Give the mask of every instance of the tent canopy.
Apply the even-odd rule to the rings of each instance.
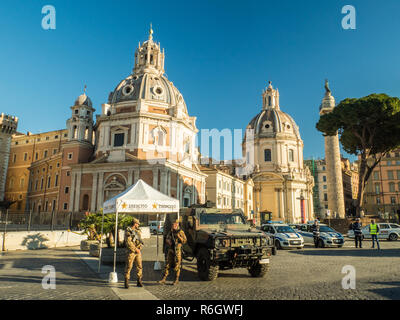
[[[103,209],[103,213],[164,213],[179,212],[179,200],[168,196],[162,193],[148,185],[143,180],[139,179],[136,184],[133,185],[118,195],[104,202]]]

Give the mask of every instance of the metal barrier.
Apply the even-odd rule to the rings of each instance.
[[[76,229],[80,220],[84,218],[84,213],[60,212],[31,212],[31,211],[22,213],[20,212],[14,212],[10,210],[0,210],[0,232],[15,231],[42,231],[65,230],[69,229],[72,230]]]

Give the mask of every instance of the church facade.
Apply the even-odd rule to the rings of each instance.
[[[108,102],[102,105],[102,112],[97,117],[95,126],[92,119],[94,110],[90,98],[84,94],[79,97],[71,108],[72,112],[71,118],[67,120],[68,140],[63,146],[63,161],[61,173],[61,185],[69,187],[69,194],[60,194],[60,204],[69,203],[58,208],[61,211],[95,211],[100,209],[106,200],[120,193],[140,179],[164,193],[180,200],[180,206],[188,206],[194,203],[205,202],[205,176],[196,165],[198,154],[195,144],[197,131],[195,117],[190,117],[182,94],[164,74],[164,52],[154,40],[150,29],[149,39],[136,49],[133,72],[120,82],[110,94]]]
[[[298,127],[292,117],[280,109],[278,89],[274,89],[271,83],[264,91],[262,95],[262,110],[250,122],[246,128],[246,133],[243,143],[243,152],[247,165],[243,174],[250,175],[254,182],[254,208],[257,215],[256,219],[260,221],[275,220],[291,223],[303,223],[314,219],[312,194],[314,181],[309,169],[303,165],[303,144]]]

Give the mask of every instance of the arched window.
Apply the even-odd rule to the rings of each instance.
[[[84,139],[87,140],[89,139],[89,127],[86,127],[85,130],[85,135]]]
[[[268,96],[268,106],[271,106],[271,96]]]
[[[73,126],[73,139],[77,139],[77,126]]]

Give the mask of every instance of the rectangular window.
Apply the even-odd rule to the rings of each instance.
[[[65,187],[65,194],[68,194],[69,192],[69,187]]]
[[[397,179],[400,180],[400,170],[397,170]]]
[[[24,153],[24,161],[27,161],[28,155],[27,153]]]
[[[325,176],[323,176],[323,182],[326,182],[327,181],[327,177]]]
[[[381,203],[380,199],[378,196],[376,199],[376,203],[379,204]]]
[[[16,161],[16,154],[13,154],[13,163],[17,162]]]
[[[394,179],[394,175],[392,170],[388,171],[387,170],[388,179],[392,179],[390,180]]]
[[[124,144],[124,133],[118,133],[114,134],[114,147],[123,146]]]
[[[58,174],[56,174],[55,177],[55,181],[54,186],[57,187],[58,185]]]
[[[68,153],[68,160],[71,160],[73,156],[73,153]]]
[[[324,193],[324,201],[328,201],[328,198],[327,193]]]
[[[51,184],[51,177],[48,177],[48,183],[47,188],[50,188]]]
[[[373,186],[375,187],[375,192],[376,194],[380,194],[380,185],[381,184],[377,183]]]
[[[44,154],[43,156],[45,159],[48,155],[48,150],[44,150]]]
[[[294,151],[291,149],[289,149],[289,160],[290,162],[294,162]]]
[[[42,177],[41,180],[41,188],[40,188],[42,191],[43,187],[44,180]]]
[[[392,197],[390,198],[391,200],[391,204],[396,204],[396,197]]]
[[[57,149],[53,149],[53,155],[57,153]]]
[[[265,149],[264,152],[264,161],[266,162],[270,162],[271,160],[271,149]]]
[[[391,161],[387,161],[386,165],[387,163],[387,166],[391,166]]]
[[[35,160],[38,160],[38,153],[36,151],[35,156]]]
[[[373,179],[375,180],[379,180],[379,172],[378,171],[374,171],[373,174]]]
[[[393,183],[389,183],[389,192],[395,192],[395,183],[391,182]]]
[[[66,210],[68,209],[68,204],[66,203],[63,204],[63,209]]]

